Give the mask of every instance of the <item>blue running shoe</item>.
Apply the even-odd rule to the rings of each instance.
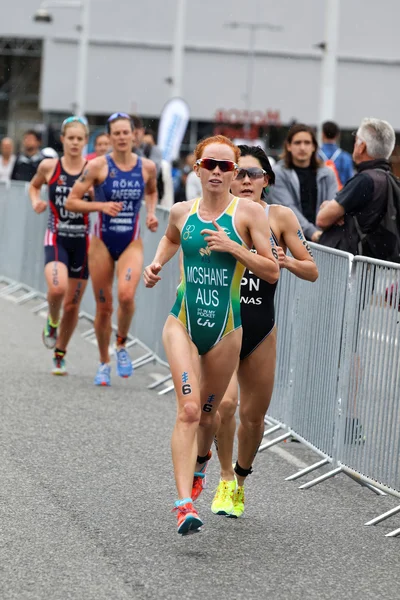
[[[111,384],[110,373],[111,375],[111,369],[110,365],[105,363],[101,363],[98,368],[94,381],[95,386],[110,386]]]
[[[130,377],[133,372],[133,368],[131,359],[127,351],[124,347],[120,347],[119,349],[115,348],[115,354],[117,363],[116,367],[117,373],[120,377],[125,378]]]

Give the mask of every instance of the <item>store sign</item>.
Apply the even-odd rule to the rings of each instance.
[[[230,109],[218,109],[215,114],[214,118],[217,123],[234,124],[245,124],[249,123],[252,125],[260,126],[267,125],[274,125],[278,126],[281,124],[280,115],[280,111],[278,110],[267,109],[266,111],[260,111],[256,110],[252,111],[242,110],[232,108]]]

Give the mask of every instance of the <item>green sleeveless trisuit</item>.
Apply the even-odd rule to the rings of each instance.
[[[183,253],[183,276],[177,291],[177,298],[171,312],[186,328],[200,355],[205,354],[225,336],[241,326],[240,301],[240,284],[245,267],[229,253],[211,251],[200,232],[204,229],[214,229],[212,222],[201,219],[198,213],[200,199],[196,199],[181,232],[181,242]],[[219,226],[223,228],[232,240],[247,247],[237,231],[234,222],[235,214],[239,199],[235,197],[224,211],[216,220]]]

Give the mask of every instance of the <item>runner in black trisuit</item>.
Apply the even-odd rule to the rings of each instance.
[[[57,375],[66,375],[65,355],[68,343],[77,324],[80,303],[87,284],[88,276],[89,217],[80,213],[70,213],[64,205],[73,185],[82,173],[87,161],[82,155],[83,149],[87,142],[88,130],[86,120],[80,117],[73,116],[66,119],[62,124],[61,137],[64,153],[62,159],[50,158],[42,161],[30,184],[29,193],[33,208],[36,213],[42,213],[47,207],[47,203],[40,198],[41,185],[48,184],[49,202],[49,219],[44,241],[45,251],[45,274],[48,290],[47,294],[49,313],[43,332],[43,342],[47,348],[54,349],[53,367],[52,374]],[[87,200],[91,199],[91,193],[87,193]],[[61,306],[64,312],[60,321]]]
[[[241,310],[243,335],[239,366],[219,407],[221,422],[217,435],[218,454],[221,465],[221,479],[212,504],[212,511],[216,514],[238,517],[244,513],[244,480],[252,471],[252,464],[264,432],[264,419],[273,391],[276,351],[276,332],[274,312],[274,297],[276,285],[267,283],[246,269],[242,280],[241,293]],[[239,146],[241,151],[238,176],[232,183],[231,189],[234,194],[261,204],[267,213],[271,230],[271,245],[278,254],[280,267],[287,269],[300,278],[315,282],[318,276],[318,271],[296,216],[289,208],[276,205],[269,206],[261,199],[264,188],[274,182],[274,174],[266,155],[260,147],[243,146]],[[238,402],[238,381],[240,386],[240,405],[239,409],[240,423],[238,433],[238,459],[234,468],[232,464],[233,447],[236,424],[235,413]],[[285,255],[288,248],[293,257]]]

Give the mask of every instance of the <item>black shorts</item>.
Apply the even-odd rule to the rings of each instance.
[[[242,360],[249,356],[273,330],[275,323],[275,314],[274,299],[277,283],[271,284],[257,277],[246,270],[242,280],[240,301],[242,325],[243,329],[242,342],[240,358]]]
[[[263,311],[254,310],[254,307],[245,306],[241,305],[241,313],[243,330],[242,343],[240,354],[240,360],[242,360],[249,356],[269,335],[272,331],[275,325],[275,314],[273,301],[263,306]]]
[[[55,245],[45,245],[45,265],[51,262],[61,262],[67,266],[69,278],[73,278],[87,280],[89,276],[88,263],[89,238],[87,235],[86,238],[75,240],[64,240],[58,237]]]

